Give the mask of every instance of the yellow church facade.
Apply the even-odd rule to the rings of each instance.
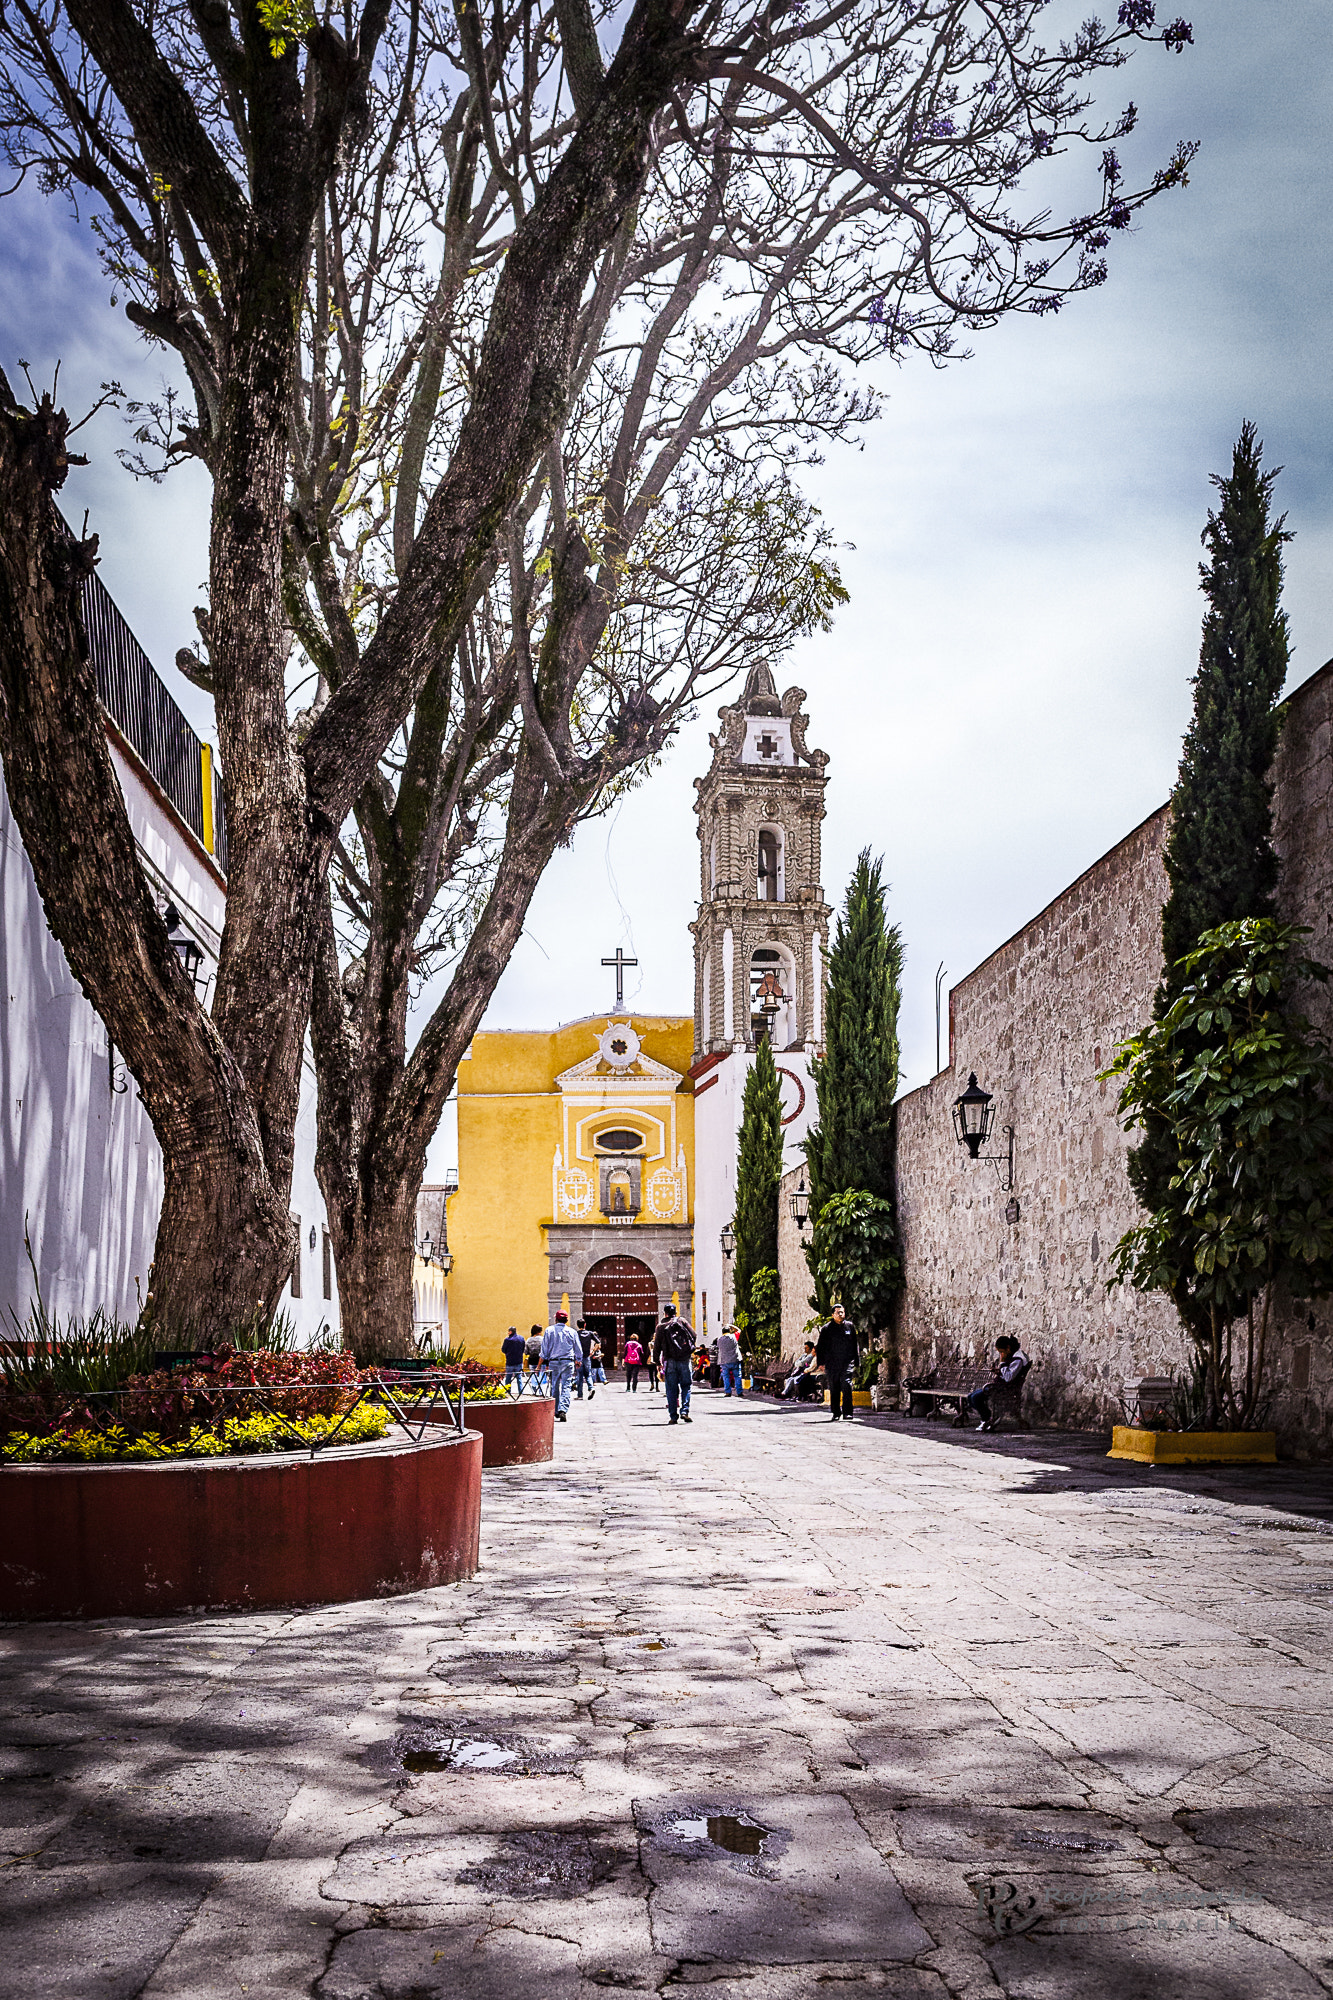
[[[479,1031],[458,1070],[458,1185],[447,1201],[449,1338],[477,1358],[498,1364],[507,1327],[547,1323],[560,1306],[621,1346],[629,1331],[643,1333],[669,1300],[698,1325],[693,1296],[694,1100],[690,1072],[696,1032],[693,1017],[615,1014],[570,1022],[550,1031]]]

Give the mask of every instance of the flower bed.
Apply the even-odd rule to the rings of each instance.
[[[310,1453],[110,1463],[9,1463],[0,1468],[0,1617],[37,1618],[148,1616],[184,1609],[252,1609],[379,1597],[443,1585],[475,1574],[478,1561],[482,1439],[435,1427],[420,1443],[398,1436]]]
[[[0,1443],[0,1460],[9,1464],[135,1462],[257,1454],[303,1449],[335,1438],[342,1445],[384,1438],[388,1427],[388,1413],[379,1405],[363,1403],[345,1415],[311,1415],[287,1421],[264,1410],[243,1417],[223,1417],[210,1426],[193,1425],[187,1433],[164,1434],[152,1430],[130,1435],[118,1422],[101,1429],[76,1428],[51,1430],[36,1434],[16,1431]]]

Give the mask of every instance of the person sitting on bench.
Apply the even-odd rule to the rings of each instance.
[[[814,1343],[808,1339],[804,1344],[804,1353],[786,1380],[782,1393],[784,1398],[793,1397],[803,1400],[811,1399],[822,1394],[822,1389],[814,1378],[817,1364]]]
[[[971,1392],[966,1399],[983,1420],[977,1425],[977,1430],[989,1432],[994,1429],[995,1421],[992,1415],[990,1399],[993,1388],[1002,1383],[1019,1389],[1031,1364],[1023,1354],[1019,1342],[1015,1337],[1006,1335],[998,1338],[995,1344],[997,1359],[993,1367],[991,1383]]]

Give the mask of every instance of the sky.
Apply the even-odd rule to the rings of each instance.
[[[1121,151],[1131,178],[1165,160],[1177,138],[1202,141],[1187,189],[1162,196],[1114,247],[1110,283],[1051,318],[1023,317],[973,339],[974,358],[937,372],[922,363],[871,371],[888,398],[881,421],[805,475],[837,541],[850,599],[833,626],[775,665],[779,684],[807,689],[811,744],[829,751],[823,881],[835,907],[860,849],[881,855],[904,945],[903,1087],[935,1072],[934,973],[941,960],[955,984],[1167,797],[1174,777],[1198,651],[1200,530],[1242,420],[1256,421],[1295,537],[1286,554],[1294,686],[1333,655],[1333,444],[1328,329],[1333,322],[1333,11],[1324,0],[1197,0],[1193,46],[1178,56],[1147,47],[1107,86],[1108,111],[1133,96],[1142,121]],[[692,778],[708,767],[710,713],[689,724],[647,783],[555,857],[486,1018],[491,1027],[541,1027],[608,1008],[615,986],[599,962],[621,945],[640,962],[627,976],[626,1003],[647,1013],[691,1012],[697,861]],[[171,667],[207,573],[204,475],[190,468],[157,487],[136,484],[115,462],[120,420],[106,412],[79,435],[94,462],[71,476],[65,505],[101,534],[103,579],[198,729],[212,735],[207,703]],[[0,205],[0,357],[9,370],[25,357],[41,387],[60,358],[62,401],[85,410],[108,375],[150,391],[156,372],[116,312],[84,238],[29,189]],[[446,1128],[433,1151],[428,1179],[448,1163],[453,1139]]]

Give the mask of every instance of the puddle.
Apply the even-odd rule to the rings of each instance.
[[[753,1857],[763,1855],[765,1842],[773,1831],[742,1815],[714,1815],[676,1820],[669,1825],[669,1832],[680,1840],[701,1844],[706,1841],[728,1853]]]
[[[498,1769],[520,1762],[520,1752],[498,1743],[477,1739],[450,1738],[436,1747],[405,1752],[401,1760],[404,1769],[414,1772],[441,1771],[460,1769]]]
[[[1026,1850],[1095,1854],[1121,1853],[1125,1849],[1116,1841],[1095,1839],[1036,1830],[1020,1832],[1012,1837],[1012,1846]]]
[[[449,1773],[486,1773],[509,1778],[570,1775],[577,1772],[582,1752],[577,1739],[562,1735],[520,1737],[479,1718],[471,1723],[476,1735],[432,1720],[413,1723],[370,1751],[370,1761],[381,1768],[415,1775]]]

